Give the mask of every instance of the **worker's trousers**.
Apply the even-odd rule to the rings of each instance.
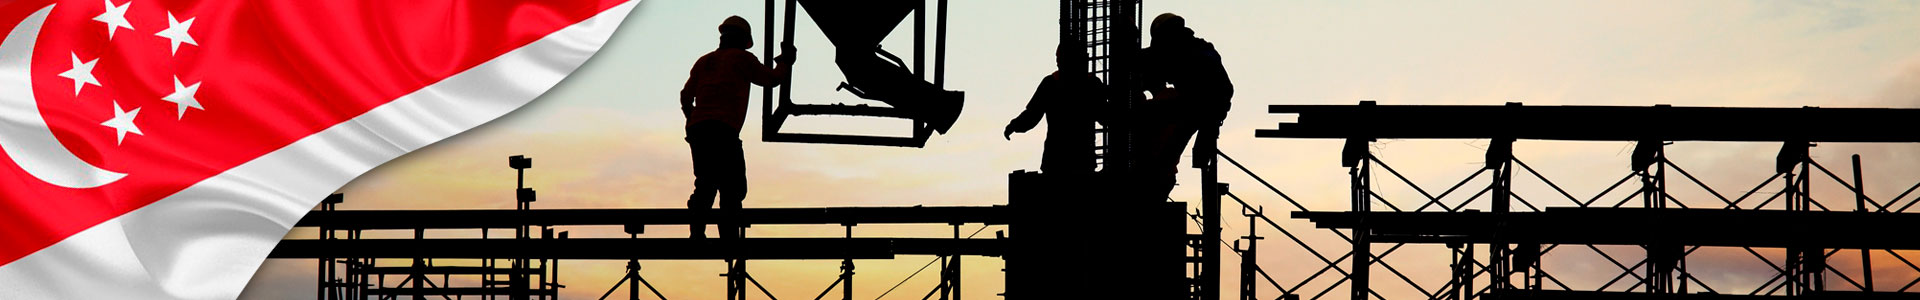
[[[691,149],[695,178],[695,188],[687,202],[690,210],[707,210],[713,207],[716,194],[720,199],[719,205],[722,210],[736,212],[741,208],[747,191],[744,161],[741,143],[732,127],[720,121],[705,121],[687,127],[687,141]],[[723,222],[719,224],[721,238],[734,238],[739,232],[740,225],[732,222]],[[705,237],[706,223],[692,223],[690,229],[692,237]]]

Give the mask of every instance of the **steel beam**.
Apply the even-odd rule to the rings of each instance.
[[[449,288],[444,287],[440,288],[383,288],[366,290],[366,296],[417,296],[421,295],[438,296],[479,296],[496,295],[519,296],[546,296],[550,297],[557,296],[558,290],[541,290],[506,288],[484,287],[461,287]]]
[[[1566,300],[1616,300],[1635,299],[1658,300],[1740,300],[1795,299],[1846,300],[1856,299],[1863,300],[1894,299],[1920,299],[1920,293],[1868,292],[1826,291],[1812,292],[1798,296],[1737,295],[1731,294],[1658,294],[1623,292],[1578,291],[1538,290],[1508,290],[1487,293],[1480,299],[1493,300],[1520,300],[1543,299]]]
[[[829,208],[752,208],[731,212],[724,210],[653,209],[551,209],[529,210],[365,210],[311,211],[295,227],[320,227],[330,230],[392,229],[447,229],[514,228],[520,226],[607,225],[669,225],[738,223],[749,224],[902,224],[913,223],[936,224],[1005,224],[1009,209],[1001,205],[976,207],[851,207]]]
[[[1002,239],[890,238],[754,238],[732,239],[634,238],[597,238],[593,239],[370,239],[348,240],[282,240],[268,258],[404,258],[427,257],[446,259],[593,259],[692,260],[747,259],[801,260],[822,259],[889,259],[897,255],[965,255],[998,256],[1003,254],[1007,241]]]
[[[1311,221],[1319,228],[1366,228],[1372,234],[1370,243],[1484,243],[1493,242],[1555,244],[1633,245],[1654,244],[1741,247],[1806,247],[1825,248],[1920,249],[1920,232],[1893,230],[1863,231],[1859,228],[1912,228],[1920,225],[1920,214],[1755,210],[1610,208],[1548,208],[1545,212],[1500,214],[1480,212],[1296,212],[1292,216]]]
[[[1269,114],[1298,114],[1297,122],[1278,124],[1277,128],[1256,130],[1255,136],[1263,138],[1478,139],[1506,138],[1544,140],[1622,141],[1793,141],[1816,142],[1920,142],[1920,131],[1902,130],[1857,130],[1861,128],[1909,128],[1912,120],[1920,120],[1920,109],[1860,108],[1789,108],[1626,106],[1527,106],[1515,104],[1502,106],[1440,105],[1374,105],[1364,102],[1360,105],[1270,105]],[[1779,126],[1785,122],[1793,122],[1795,126]]]

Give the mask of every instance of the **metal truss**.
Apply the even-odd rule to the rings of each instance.
[[[1319,299],[1345,285],[1350,299],[1387,299],[1373,289],[1375,275],[1390,276],[1428,299],[1463,299],[1644,298],[1656,295],[1709,298],[1718,295],[1803,296],[1820,298],[1907,297],[1920,278],[1896,289],[1872,286],[1871,252],[1883,252],[1919,272],[1920,268],[1895,250],[1914,249],[1912,245],[1875,242],[1868,230],[1903,224],[1920,224],[1920,219],[1903,214],[1918,201],[1909,198],[1920,182],[1891,198],[1877,198],[1865,193],[1858,155],[1853,157],[1850,180],[1808,156],[1809,139],[1855,142],[1903,142],[1914,140],[1911,133],[1849,133],[1822,136],[1818,130],[1785,129],[1780,137],[1754,133],[1727,135],[1686,122],[1669,131],[1693,141],[1751,141],[1771,139],[1783,145],[1772,176],[1740,194],[1725,194],[1666,157],[1664,140],[1592,130],[1503,131],[1485,128],[1577,128],[1578,120],[1621,119],[1610,114],[1674,110],[1663,106],[1641,109],[1606,107],[1528,107],[1577,117],[1533,116],[1508,127],[1476,127],[1475,123],[1440,126],[1461,131],[1439,130],[1425,124],[1441,115],[1468,120],[1495,120],[1521,110],[1519,105],[1480,107],[1440,107],[1452,114],[1434,114],[1434,107],[1374,106],[1367,102],[1357,106],[1274,106],[1274,113],[1300,113],[1300,123],[1283,123],[1280,130],[1261,130],[1261,137],[1347,138],[1341,161],[1350,171],[1349,211],[1315,212],[1225,154],[1219,156],[1287,203],[1296,218],[1307,219],[1343,241],[1345,247],[1311,244],[1267,216],[1270,212],[1229,192],[1249,219],[1248,234],[1232,244],[1241,256],[1241,299],[1257,299],[1256,282],[1264,281],[1284,299]],[[1625,140],[1636,142],[1631,171],[1598,193],[1578,197],[1512,154],[1513,135],[1542,139]],[[1680,219],[1722,216],[1709,211],[1778,211],[1757,218],[1779,222],[1826,220],[1835,199],[1816,199],[1811,190],[1816,180],[1836,183],[1852,193],[1855,210],[1835,218],[1874,220],[1886,219],[1888,223],[1861,223],[1836,236],[1804,239],[1799,232],[1745,232],[1732,228],[1740,236],[1710,243],[1670,233],[1697,230],[1709,222],[1680,223],[1610,217],[1649,213]],[[1415,182],[1369,151],[1373,137],[1424,138],[1485,138],[1491,140],[1485,165],[1443,189],[1431,189]],[[1760,286],[1741,288],[1708,286],[1686,267],[1687,256],[1708,245],[1741,248],[1777,273]],[[1256,262],[1260,227],[1276,231],[1317,260],[1318,270],[1288,285],[1274,279]],[[1573,287],[1541,268],[1541,257],[1554,251],[1590,251],[1620,272],[1599,286]],[[1445,244],[1449,249],[1451,274],[1445,282],[1418,282],[1385,259],[1408,244]],[[1756,109],[1682,108],[1703,119],[1722,120],[1745,114],[1781,114],[1789,119],[1817,118],[1845,123],[1850,115],[1899,116],[1915,114],[1914,110],[1876,109]],[[1585,230],[1547,221],[1525,223],[1526,216],[1563,216],[1575,212],[1613,221],[1583,226],[1631,228],[1635,232],[1583,241]],[[1668,192],[1671,176],[1681,189],[1696,188],[1718,203],[1691,206]],[[1861,253],[1862,270],[1844,273],[1826,260],[1844,249]],[[1378,192],[1383,186],[1376,178],[1414,190],[1413,200],[1391,201]],[[1644,253],[1635,262],[1595,245],[1637,245]],[[1547,195],[1514,192],[1515,175],[1544,186]],[[1437,223],[1488,221],[1483,227],[1432,229]],[[1784,248],[1784,255],[1763,255],[1759,248]],[[1478,201],[1492,208],[1489,213],[1466,208]],[[1545,243],[1527,238],[1529,233],[1557,238]],[[1541,224],[1545,228],[1519,229],[1508,223]],[[1844,124],[1821,124],[1820,128],[1855,127]],[[1888,122],[1884,119],[1859,119],[1854,122]],[[1395,125],[1417,129],[1395,131]]]

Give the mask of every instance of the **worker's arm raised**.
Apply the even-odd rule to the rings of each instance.
[[[797,50],[789,42],[782,45],[782,53],[774,58],[775,66],[771,68],[759,63],[756,57],[749,53],[742,55],[752,62],[740,64],[749,70],[742,70],[749,78],[750,82],[758,85],[771,87],[781,85],[788,81]]]

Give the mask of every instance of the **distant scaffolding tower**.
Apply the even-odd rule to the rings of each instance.
[[[558,282],[559,265],[557,259],[518,257],[456,257],[470,261],[478,261],[478,265],[437,264],[433,256],[411,256],[409,265],[403,267],[380,266],[379,259],[392,257],[336,255],[344,253],[323,251],[316,255],[320,265],[318,299],[394,299],[400,296],[411,296],[414,300],[433,296],[447,298],[477,296],[493,299],[498,296],[513,300],[542,299],[558,299],[558,288],[565,287]],[[413,231],[413,241],[429,241],[425,235],[427,227],[395,228],[368,228],[357,226],[309,226],[319,229],[319,241],[346,242],[362,241],[362,234],[369,229],[396,229]],[[511,226],[479,227],[482,240],[498,239],[491,229],[512,228],[513,236],[507,239],[517,241],[567,239],[567,232],[555,233],[551,227],[532,224],[515,224]],[[525,187],[525,170],[531,167],[532,159],[517,155],[509,158],[509,166],[516,170],[515,211],[528,212],[537,195],[533,189]],[[344,194],[334,194],[323,200],[319,214],[335,212],[339,204],[344,203]],[[478,286],[455,286],[455,277],[478,283]],[[399,277],[392,284],[388,283],[389,277]]]
[[[1920,118],[1918,109],[1560,106],[1386,106],[1367,102],[1356,105],[1273,105],[1269,113],[1295,115],[1298,121],[1255,132],[1259,138],[1346,139],[1340,158],[1351,179],[1350,211],[1312,211],[1228,157],[1222,156],[1292,205],[1294,217],[1307,220],[1349,243],[1346,256],[1318,249],[1260,213],[1260,209],[1228,193],[1248,211],[1250,226],[1264,222],[1318,259],[1318,271],[1292,285],[1282,285],[1253,262],[1243,262],[1243,281],[1261,277],[1286,298],[1319,299],[1343,284],[1348,287],[1348,299],[1378,299],[1372,280],[1383,271],[1430,299],[1752,299],[1779,296],[1806,299],[1920,299],[1920,294],[1909,291],[1920,279],[1899,288],[1875,287],[1871,259],[1879,251],[1904,263],[1911,261],[1894,251],[1920,249],[1920,241],[1903,232],[1920,225],[1920,214],[1904,212],[1920,199],[1907,199],[1920,183],[1882,202],[1866,193],[1858,155],[1853,156],[1851,177],[1839,175],[1807,154],[1814,143],[1920,143],[1920,131],[1888,130]],[[1567,191],[1512,154],[1514,140],[1636,141],[1627,175],[1596,195],[1579,196]],[[1674,142],[1764,142],[1781,144],[1773,175],[1740,195],[1717,191],[1666,157],[1665,145]],[[1457,184],[1439,190],[1422,188],[1370,152],[1376,139],[1490,139],[1484,166]],[[1778,272],[1771,279],[1749,291],[1709,286],[1688,270],[1687,256],[1702,247],[1740,247]],[[1599,287],[1571,287],[1542,268],[1542,256],[1555,251],[1590,250],[1623,272]],[[1444,244],[1451,249],[1451,275],[1445,283],[1422,285],[1382,259],[1409,244]],[[1681,188],[1699,188],[1719,203],[1708,207],[1690,207],[1669,193],[1669,178],[1684,178]],[[1853,208],[1814,199],[1812,182],[1829,179],[1848,190]],[[1377,193],[1376,176],[1402,182],[1418,193],[1418,201],[1395,203]],[[1861,271],[1840,272],[1827,259],[1845,249],[1861,253]],[[1523,196],[1512,189],[1516,176],[1537,178],[1553,194]],[[1595,245],[1639,246],[1644,260],[1623,262]],[[1242,254],[1251,261],[1258,228],[1250,228]],[[1784,257],[1770,258],[1754,248],[1784,248]],[[1464,208],[1477,200],[1491,205],[1488,213]],[[1490,179],[1485,187],[1465,186],[1477,178]],[[1253,299],[1247,282],[1243,282],[1243,299]],[[1315,281],[1325,289],[1302,290]],[[1477,257],[1476,247],[1487,250],[1484,258]]]

